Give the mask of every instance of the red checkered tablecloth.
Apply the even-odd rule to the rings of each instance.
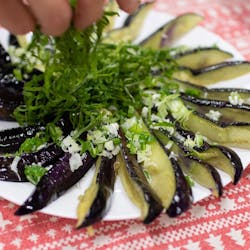
[[[143,249],[196,250],[203,249],[208,250],[217,249],[221,250],[250,249],[250,166],[244,173],[243,177],[237,186],[227,185],[223,195],[219,200],[211,196],[197,203],[186,213],[178,218],[171,219],[166,216],[161,216],[149,225],[144,225],[138,220],[126,220],[107,222],[102,222],[95,224],[92,232],[86,229],[74,230],[75,221],[38,213],[22,217],[15,217],[13,214],[17,206],[3,199],[0,199],[0,249],[62,249],[66,250],[81,249],[109,249],[136,250]],[[238,49],[246,58],[250,60],[250,0],[178,0],[174,1],[166,0],[157,0],[155,8],[160,11],[165,11],[171,14],[179,14],[189,11],[200,13],[205,17],[202,26],[218,34]]]

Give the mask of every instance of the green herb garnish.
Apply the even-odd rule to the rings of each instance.
[[[186,175],[185,178],[190,188],[194,186],[195,184],[193,180],[192,180],[190,176]]]
[[[21,145],[19,148],[18,154],[21,155],[23,153],[30,153],[36,151],[45,144],[46,144],[47,140],[47,139],[44,135],[38,134],[37,135],[31,138],[27,138]]]
[[[111,13],[105,13],[104,17],[96,24],[80,32],[76,30],[72,27],[60,37],[53,38],[44,35],[39,31],[35,32],[31,43],[28,48],[28,52],[37,60],[37,65],[44,65],[44,73],[33,77],[31,81],[25,84],[23,93],[24,95],[24,105],[20,105],[13,114],[20,125],[44,123],[50,122],[50,128],[47,130],[55,143],[60,140],[61,133],[56,128],[54,124],[62,117],[68,116],[73,125],[74,135],[74,139],[78,140],[83,133],[93,129],[99,128],[102,124],[116,122],[120,124],[128,117],[132,117],[135,112],[141,110],[143,106],[142,96],[145,88],[149,88],[155,85],[153,72],[157,69],[162,77],[168,79],[176,69],[176,62],[171,58],[169,49],[156,50],[143,48],[138,45],[127,44],[122,43],[117,45],[113,44],[106,44],[102,43],[102,34],[103,30],[108,23],[108,16]],[[90,144],[82,143],[83,149],[87,149],[95,156],[97,148],[94,149]],[[165,88],[166,93],[177,89],[176,85],[172,84],[170,89]],[[23,61],[29,66],[29,58],[24,58]],[[105,116],[105,110],[111,113],[109,117]]]
[[[35,185],[39,182],[42,177],[47,171],[48,170],[38,165],[26,165],[25,168],[24,172],[26,177],[28,181]]]

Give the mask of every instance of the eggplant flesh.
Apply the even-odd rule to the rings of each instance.
[[[202,115],[207,115],[211,110],[219,112],[220,116],[219,121],[225,124],[228,123],[239,122],[243,122],[250,123],[250,105],[244,104],[239,105],[241,104],[234,105],[229,102],[217,100],[210,100],[197,98],[193,96],[190,96],[185,94],[181,94],[181,98],[188,107],[197,111],[198,112],[204,114]]]
[[[27,126],[25,127],[18,127],[9,129],[1,130],[0,133],[0,154],[13,153],[17,151],[22,143],[28,138],[34,137],[38,131],[39,132],[46,130],[44,126]]]
[[[177,63],[181,66],[190,68],[193,70],[198,69],[216,64],[223,62],[228,59],[232,58],[234,56],[230,53],[222,50],[218,48],[210,47],[203,47],[199,48],[196,48],[191,50],[187,50],[183,52],[179,53],[177,53],[174,57]]]
[[[114,189],[115,177],[114,162],[115,164],[115,157],[110,159],[106,157],[101,157],[96,164],[97,172],[95,176],[91,185],[95,185],[97,187],[91,187],[87,189],[86,193],[91,193],[92,197],[88,197],[94,202],[87,207],[88,202],[86,202],[86,197],[81,197],[80,200],[77,211],[77,215],[78,219],[77,228],[85,227],[90,225],[96,222],[101,220],[106,214],[109,210],[111,206],[111,197]],[[96,192],[92,192],[92,190],[96,190]]]
[[[44,167],[55,163],[55,162],[63,153],[62,149],[56,145],[52,144],[36,152],[23,154],[20,156],[0,156],[0,180],[3,181],[24,182],[28,181],[26,177],[24,172],[25,168],[26,165],[30,166],[33,164],[39,164],[39,166]]]
[[[142,200],[138,201],[138,197],[136,197],[138,202],[137,203],[141,210],[141,215],[144,223],[147,224],[153,221],[162,212],[163,208],[161,201],[148,182],[146,178],[142,168],[137,161],[136,156],[130,153],[127,147],[126,143],[126,139],[124,133],[120,130],[121,141],[122,141],[121,153],[124,165],[120,166],[120,169],[124,171],[123,175],[121,177],[125,178],[122,184],[124,184],[126,180],[127,185],[124,185],[126,192],[130,194],[136,190],[136,196],[142,196]],[[136,201],[133,198],[132,201]]]
[[[241,76],[245,74],[250,73],[250,63],[247,61],[227,61],[229,62],[224,62],[210,66],[202,68],[195,70],[191,70],[193,69],[183,67],[183,68],[180,67],[179,71],[177,71],[173,73],[173,77],[183,81],[187,81],[192,83],[195,84],[205,86],[216,83],[222,81],[230,80],[237,77]]]
[[[250,124],[241,122],[226,123],[218,122],[212,120],[198,112],[194,111],[194,112],[190,113],[186,120],[182,122],[182,125],[193,132],[202,134],[210,140],[226,146],[245,148],[250,149]]]
[[[16,210],[15,215],[23,215],[28,214],[34,212],[43,208],[50,202],[58,198],[68,189],[79,181],[86,173],[94,163],[95,161],[87,152],[83,160],[83,164],[76,170],[72,172],[70,165],[70,161],[71,153],[64,153],[48,172],[45,173],[38,183],[33,192],[25,202]]]

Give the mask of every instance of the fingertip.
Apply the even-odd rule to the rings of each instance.
[[[103,14],[103,0],[92,0],[91,4],[89,1],[85,0],[78,0],[76,8],[74,15],[73,22],[74,20],[74,27],[78,30],[82,30],[88,27],[101,18]]]
[[[47,35],[58,36],[64,33],[69,27],[71,23],[72,15],[72,10],[67,0],[55,0],[51,1],[49,0],[37,1],[33,0],[29,0],[29,5],[32,12],[36,18],[37,22],[40,26],[42,32]]]
[[[60,18],[53,18],[53,25],[50,25],[46,22],[41,23],[41,30],[44,34],[54,36],[59,36],[63,34],[70,26],[72,17],[72,11],[69,9],[65,9],[64,13],[61,16],[60,14]]]

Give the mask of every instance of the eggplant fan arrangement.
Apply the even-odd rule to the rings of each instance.
[[[114,29],[112,25],[116,15],[110,2],[103,19],[80,33],[72,28],[60,37],[53,38],[43,35],[39,30],[34,32],[30,44],[22,37],[9,35],[9,50],[0,47],[0,120],[17,122],[20,126],[0,131],[0,180],[11,182],[32,182],[35,188],[30,195],[14,214],[19,216],[28,214],[42,209],[62,195],[81,180],[91,168],[95,169],[90,185],[80,197],[77,209],[77,228],[88,226],[101,220],[110,209],[115,183],[118,175],[129,199],[139,208],[143,223],[150,223],[162,213],[172,217],[179,216],[190,208],[193,202],[192,186],[196,183],[210,190],[214,196],[220,197],[224,191],[219,170],[229,175],[233,184],[237,184],[241,177],[243,170],[241,160],[232,147],[250,149],[250,90],[237,88],[212,88],[207,86],[218,82],[235,78],[250,72],[250,63],[246,61],[235,61],[232,54],[217,47],[176,48],[172,45],[201,21],[202,17],[194,13],[186,13],[171,20],[137,44],[132,43],[138,35],[146,17],[152,8],[153,3],[142,4],[137,12],[128,16],[121,27]]]

